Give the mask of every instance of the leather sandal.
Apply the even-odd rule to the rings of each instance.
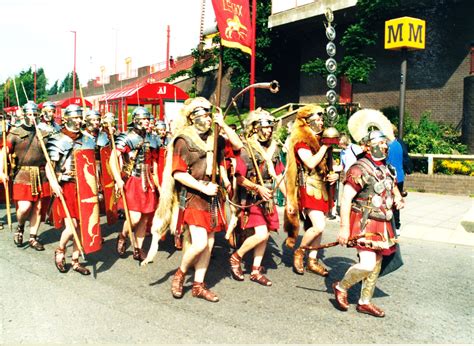
[[[17,247],[23,247],[23,237],[24,229],[21,229],[19,226],[14,234],[14,242]]]
[[[307,271],[309,271],[321,276],[326,277],[330,274],[329,273],[325,267],[321,264],[320,264],[318,260],[313,258],[309,258],[308,260],[307,267]]]
[[[126,236],[123,235],[122,232],[120,232],[117,238],[117,240],[116,249],[119,256],[120,257],[125,257],[126,251]]]
[[[147,254],[143,249],[139,248],[134,248],[133,253],[133,259],[134,259],[141,262],[145,260],[147,256]]]
[[[337,284],[338,286],[339,282],[335,282],[332,286],[335,295],[335,299],[337,304],[338,309],[342,311],[347,311],[349,307],[348,298],[347,299],[348,295],[347,292],[342,291],[338,289],[337,288]]]
[[[359,313],[363,313],[371,315],[375,317],[383,318],[385,316],[385,312],[381,309],[375,305],[371,303],[367,304],[358,304],[356,308],[356,309]]]
[[[236,253],[238,252],[235,252],[230,256],[229,261],[231,269],[231,273],[233,278],[238,281],[243,281],[244,279],[244,275],[241,266],[241,262],[242,258]]]
[[[271,280],[266,277],[266,276],[262,274],[263,268],[263,267],[259,266],[261,267],[252,266],[252,272],[250,276],[250,280],[258,283],[264,286],[272,286],[272,284]],[[255,271],[257,271],[257,273],[252,273]]]
[[[45,250],[44,246],[38,240],[38,236],[36,235],[30,235],[29,244],[30,247],[35,249],[37,251],[41,251]]]
[[[213,302],[218,302],[219,300],[218,296],[213,292],[208,289],[204,283],[194,282],[193,285],[192,289],[192,293],[193,297],[205,299],[206,301]]]
[[[59,272],[64,273],[68,272],[67,271],[66,266],[65,253],[65,249],[57,248],[55,251],[54,255],[55,257],[55,265]]]
[[[90,275],[91,273],[89,270],[80,263],[79,264],[79,259],[73,259],[71,260],[72,268],[73,270],[83,275]]]
[[[293,268],[294,272],[300,275],[304,275],[304,262],[305,250],[300,248],[299,248],[294,251],[293,260]]]
[[[185,278],[185,274],[179,267],[178,269],[173,277],[172,281],[171,290],[173,297],[178,299],[182,298],[183,294],[183,286]]]

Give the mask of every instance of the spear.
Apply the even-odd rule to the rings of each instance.
[[[8,176],[8,162],[7,158],[6,133],[6,126],[5,117],[2,117],[2,130],[3,158],[3,162],[5,177],[4,185],[5,189],[5,193],[7,217],[7,221],[10,232],[12,232],[12,228],[11,211],[10,202],[9,183],[7,178]]]

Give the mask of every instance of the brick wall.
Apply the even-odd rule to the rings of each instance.
[[[439,193],[457,195],[466,195],[470,196],[474,195],[474,176],[451,175],[453,176],[439,174],[429,175],[418,173],[414,173],[405,177],[404,189],[413,190],[422,192]]]

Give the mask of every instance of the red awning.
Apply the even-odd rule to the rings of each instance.
[[[126,99],[128,103],[149,103],[150,100],[169,99],[185,100],[185,99],[189,98],[188,94],[178,87],[172,84],[164,83],[154,83],[142,82],[140,83],[112,91],[101,97],[100,101],[109,101],[113,100]]]
[[[65,108],[69,105],[71,104],[75,104],[81,106],[83,105],[82,100],[81,98],[75,97],[77,98],[71,97],[73,98],[68,98],[63,100],[55,101],[54,104],[58,107]],[[92,104],[89,101],[85,100],[84,99],[85,103],[86,107],[92,108]]]

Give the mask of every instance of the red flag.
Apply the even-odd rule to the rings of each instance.
[[[252,55],[252,27],[250,17],[250,13],[249,0],[212,0],[215,13],[221,38],[222,45],[232,48],[238,48],[244,52]]]

